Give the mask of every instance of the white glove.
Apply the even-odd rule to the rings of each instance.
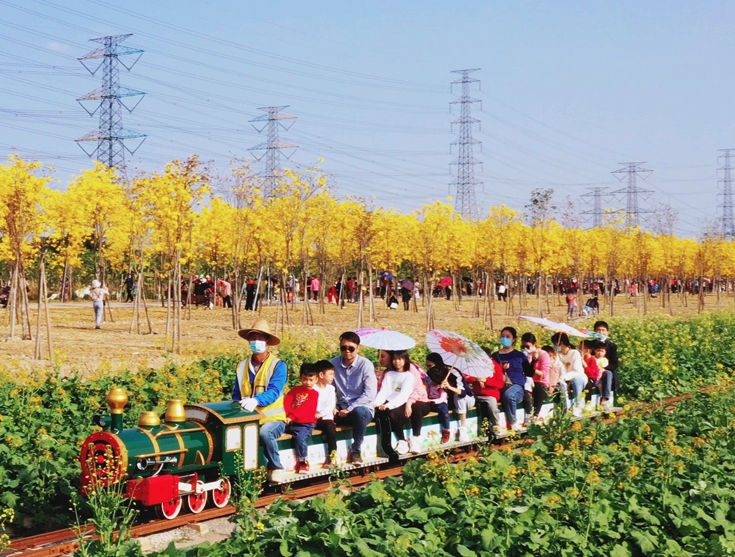
[[[247,412],[253,412],[258,405],[257,399],[253,398],[244,398],[239,401],[240,406]]]

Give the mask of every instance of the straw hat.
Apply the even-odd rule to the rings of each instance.
[[[238,335],[244,339],[248,340],[247,336],[251,333],[255,332],[265,334],[268,338],[267,345],[274,346],[280,344],[280,339],[271,333],[267,320],[261,318],[255,321],[255,322],[251,328],[239,330]]]

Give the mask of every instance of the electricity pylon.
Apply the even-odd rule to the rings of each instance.
[[[123,128],[122,119],[122,110],[123,106],[130,114],[138,105],[146,93],[120,86],[119,81],[119,64],[130,71],[145,51],[119,45],[132,34],[101,37],[89,40],[104,45],[78,58],[82,65],[93,75],[102,67],[102,86],[77,99],[81,106],[92,116],[99,111],[99,128],[75,140],[87,155],[95,158],[109,167],[117,169],[124,177],[125,174],[125,151],[134,154],[146,138],[145,134]],[[80,143],[92,141],[97,142],[97,147],[89,153]],[[133,151],[125,145],[124,141],[129,139],[141,139]],[[140,97],[130,109],[121,99],[132,97]],[[138,55],[129,66],[125,64],[120,58],[120,56]],[[86,101],[101,101],[92,112],[82,103]],[[102,59],[101,63],[93,70],[84,61]]]

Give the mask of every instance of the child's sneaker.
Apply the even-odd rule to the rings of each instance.
[[[325,469],[330,469],[336,466],[336,464],[329,458],[327,458],[322,465],[322,468]]]
[[[420,436],[414,436],[412,435],[410,439],[410,452],[414,454],[417,454],[421,452],[421,440]]]
[[[409,450],[408,443],[404,440],[399,440],[396,445],[395,450],[397,454],[402,455],[406,454]]]
[[[443,430],[442,432],[441,443],[444,444],[449,442],[451,434],[451,430]]]
[[[459,427],[458,430],[458,438],[459,442],[468,442],[471,440],[469,434],[468,428],[466,426],[464,427]]]
[[[307,473],[310,471],[310,467],[308,461],[302,461],[304,462],[299,461],[296,465],[295,469],[296,473]]]
[[[521,424],[517,423],[512,424],[510,428],[508,428],[512,431],[516,432],[521,431],[522,427]]]

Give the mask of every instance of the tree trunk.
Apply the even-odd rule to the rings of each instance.
[[[259,316],[261,313],[261,305],[259,299],[261,289],[263,269],[263,265],[261,264],[258,276],[255,294],[255,300],[254,298],[252,313],[254,314],[257,307]]]
[[[12,339],[15,335],[16,316],[17,306],[17,286],[18,282],[17,275],[17,264],[12,271],[11,284],[11,289],[9,295],[10,300],[8,306],[10,310],[10,336]]]
[[[36,326],[36,338],[34,358],[38,360],[42,359],[41,338],[41,316],[42,310],[41,306],[43,297],[44,295],[42,282],[43,276],[43,269],[44,265],[43,260],[41,257],[39,277],[37,321]]]
[[[148,327],[148,334],[152,334],[152,325],[149,314],[147,304],[147,300],[145,296],[144,289],[144,285],[141,279],[141,284],[139,288],[139,291],[143,304],[144,311]],[[138,328],[140,332],[140,324]],[[142,278],[142,272],[141,275]]]
[[[373,276],[371,263],[368,263],[369,285],[369,292],[368,296],[369,300],[369,320],[371,324],[377,321],[377,319],[374,302],[374,297]]]
[[[54,358],[54,353],[51,329],[50,313],[48,303],[48,291],[47,278],[45,270],[45,265],[43,265],[41,273],[41,280],[43,285],[45,318],[46,322],[47,340],[50,360]]]
[[[27,340],[32,340],[32,333],[30,317],[28,293],[27,288],[27,281],[25,277],[25,269],[22,276],[19,275],[19,283],[21,287],[20,289],[22,301],[22,305],[21,322],[24,333],[23,334],[23,338]]]
[[[61,302],[63,303],[66,301],[65,299],[68,292],[67,287],[68,260],[68,257],[66,257],[65,260],[60,291]]]
[[[171,275],[171,271],[169,271],[167,281],[167,295],[166,312],[165,337],[165,344],[167,349],[168,347],[169,339],[171,339],[171,349],[173,350],[172,326],[172,322],[171,315],[172,311],[171,295],[172,291],[171,287],[172,283]]]
[[[359,275],[359,280],[356,285],[357,288],[359,288],[358,297],[358,304],[357,329],[363,328],[365,324],[364,317],[364,290],[363,286],[364,282],[364,276],[363,263],[361,260],[360,267]]]
[[[429,294],[429,298],[426,307],[426,312],[427,322],[426,320],[427,333],[435,328],[435,323],[433,307],[433,281],[427,277],[428,287]]]

